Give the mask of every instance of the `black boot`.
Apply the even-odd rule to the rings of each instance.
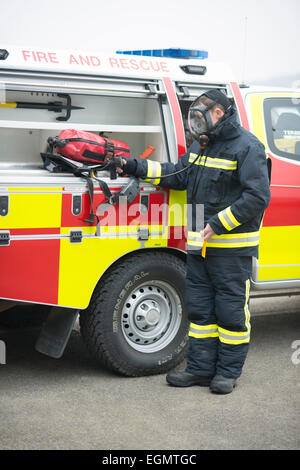
[[[187,387],[195,385],[205,386],[209,386],[212,378],[203,376],[197,375],[192,374],[185,371],[182,372],[172,371],[171,372],[167,374],[166,379],[169,384],[176,387]]]
[[[211,381],[210,386],[210,390],[215,393],[222,394],[227,394],[232,392],[234,387],[236,386],[236,379],[232,378],[228,378],[223,376],[219,374],[217,374]]]

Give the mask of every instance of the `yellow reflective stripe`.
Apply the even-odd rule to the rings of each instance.
[[[248,330],[250,332],[251,327],[250,324],[250,313],[248,305],[249,301],[250,291],[250,282],[249,278],[246,282],[246,289],[245,304],[244,308],[245,316],[245,324],[247,328],[247,332]]]
[[[217,239],[228,239],[228,240],[237,238],[254,237],[252,238],[259,236],[260,231],[254,231],[256,232],[242,233],[234,233],[230,234],[214,235],[214,236],[210,238],[210,240]],[[188,236],[193,236],[197,238],[202,239],[200,232],[188,231]]]
[[[189,156],[189,163],[195,162],[196,164],[201,158],[202,160],[202,157],[199,157],[199,158],[196,163],[195,161],[197,159],[198,155],[193,153],[190,153]]]
[[[5,102],[7,103],[0,102],[0,107],[4,107],[15,108],[17,107],[17,103],[15,102]]]
[[[250,340],[250,324],[247,324],[247,331],[243,332],[227,330],[224,328],[222,328],[215,324],[207,325],[202,326],[191,323],[190,326],[188,335],[195,338],[202,339],[214,337],[219,337],[219,339],[222,343],[231,344],[239,344],[248,343]]]
[[[249,343],[250,339],[250,331],[242,332],[236,332],[227,330],[219,327],[219,339],[222,343],[229,344],[236,344],[236,345],[245,343]]]
[[[257,240],[253,241],[249,241],[243,242],[234,243],[232,242],[231,241],[229,245],[228,242],[224,243],[207,243],[208,248],[209,247],[220,248],[238,248],[254,246],[258,246],[259,241]]]
[[[203,156],[201,157],[196,161],[195,161],[198,156],[197,154],[191,153],[190,154],[189,159],[189,163],[193,162],[197,165],[202,165],[208,167],[215,168],[219,168],[227,170],[233,170],[237,169],[237,162],[235,159],[234,161],[225,159],[215,158]]]
[[[189,238],[187,242],[188,244],[189,245],[194,246],[203,247],[203,242],[191,240]]]
[[[145,181],[148,181],[156,185],[160,183],[161,169],[161,164],[158,162],[151,160],[147,160],[147,178],[145,178]]]
[[[234,248],[252,246],[257,246],[259,242],[259,231],[254,232],[246,233],[239,233],[219,235],[215,235],[207,241],[207,247],[228,248]],[[202,247],[203,245],[203,239],[199,232],[188,231],[187,243],[188,245]]]
[[[218,337],[218,327],[216,324],[204,325],[199,325],[192,323],[190,323],[189,336],[196,338]]]
[[[218,213],[218,217],[222,224],[226,229],[227,230],[229,231],[233,229],[235,227],[231,227],[227,221],[225,215],[224,217],[224,212],[226,211],[221,211],[223,212]]]
[[[223,226],[229,231],[235,228],[240,225],[241,225],[234,216],[231,210],[231,208],[230,206],[218,213],[218,216]]]
[[[147,177],[151,178],[153,175],[153,161],[151,160],[147,160]]]
[[[231,210],[231,207],[229,207],[226,209],[226,213],[229,218],[233,224],[237,227],[237,226],[241,225],[241,223],[237,221],[237,220],[234,216]]]
[[[227,344],[236,344],[236,345],[250,342],[250,333],[251,329],[250,322],[250,312],[248,306],[250,291],[250,282],[249,278],[246,282],[245,291],[245,302],[244,306],[245,318],[245,325],[247,329],[245,332],[237,332],[224,329],[225,328],[218,327],[220,341]]]
[[[203,238],[199,232],[188,231],[187,241],[188,245],[190,245],[202,247],[203,245]]]

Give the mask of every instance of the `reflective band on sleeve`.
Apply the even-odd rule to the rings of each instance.
[[[218,327],[216,324],[206,325],[200,325],[202,326],[192,323],[190,323],[189,336],[196,338],[202,338],[217,337],[219,336],[218,331]]]
[[[198,159],[197,160],[198,155],[193,153],[190,153],[189,158],[189,163],[195,162],[196,165],[202,165],[206,167],[214,168],[218,168],[228,170],[233,170],[237,169],[237,161],[235,160],[231,160],[216,158],[209,157],[203,156]]]
[[[151,160],[147,160],[147,178],[145,178],[145,180],[157,185],[160,183],[161,169],[161,164],[158,162]]]
[[[229,231],[235,228],[240,225],[241,225],[234,216],[232,212],[230,207],[228,207],[222,211],[218,213],[218,216],[223,226]]]
[[[257,246],[259,243],[259,231],[254,232],[246,233],[240,233],[219,235],[215,235],[207,241],[207,248],[211,247],[218,248],[236,248],[253,246]],[[196,247],[201,249],[203,245],[203,238],[199,232],[188,231],[187,245],[192,249]]]

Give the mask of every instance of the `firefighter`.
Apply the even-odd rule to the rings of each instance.
[[[186,154],[182,156],[177,164],[135,159],[123,159],[122,172],[143,178],[161,186],[179,190],[187,190],[188,216],[186,295],[185,303],[190,323],[189,334],[189,346],[185,371],[170,371],[166,378],[170,386],[185,387],[194,385],[209,386],[212,392],[223,394],[232,392],[241,373],[249,347],[250,335],[249,291],[253,256],[258,258],[259,231],[263,214],[270,200],[269,180],[264,146],[255,136],[239,125],[233,104],[221,90],[211,89],[203,94],[190,106],[188,120],[191,133],[195,139]],[[200,211],[204,206],[203,220]]]

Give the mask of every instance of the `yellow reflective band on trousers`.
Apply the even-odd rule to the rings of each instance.
[[[199,326],[191,322],[189,332],[189,336],[200,339],[215,337],[219,337],[220,341],[227,344],[237,344],[248,343],[250,340],[250,325],[246,332],[239,332],[227,330],[216,325],[211,325]]]
[[[234,216],[232,212],[230,207],[228,207],[222,211],[218,213],[218,216],[223,226],[229,231],[235,228],[240,225],[241,225]]]
[[[257,246],[259,243],[259,231],[254,232],[246,233],[240,233],[219,235],[215,235],[207,241],[207,247],[220,248],[236,248],[253,246]],[[202,248],[203,244],[203,238],[199,232],[188,231],[187,243],[187,247],[193,249],[198,248]]]
[[[242,332],[235,332],[223,329],[224,328],[219,328],[219,339],[222,343],[231,344],[237,344],[248,343],[250,340],[250,331]]]
[[[198,325],[194,323],[190,323],[189,336],[198,339],[202,339],[214,337],[218,337],[220,342],[224,343],[229,344],[237,345],[245,343],[249,343],[250,339],[250,333],[251,329],[250,324],[250,312],[248,306],[250,290],[250,280],[247,279],[245,289],[245,302],[244,306],[245,320],[245,325],[246,331],[232,331],[221,327],[216,324],[202,325]]]
[[[218,337],[218,326],[215,324],[201,326],[194,323],[190,323],[189,336],[191,336],[195,338],[201,338]]]
[[[217,158],[213,158],[206,156],[202,156],[197,159],[198,155],[193,153],[190,153],[189,158],[189,163],[193,162],[197,165],[202,165],[206,167],[216,168],[228,170],[236,170],[237,168],[237,162],[235,159],[234,161],[225,159]]]
[[[147,176],[144,181],[148,181],[152,183],[153,184],[157,185],[160,183],[161,169],[161,164],[158,162],[150,160],[147,160]]]

